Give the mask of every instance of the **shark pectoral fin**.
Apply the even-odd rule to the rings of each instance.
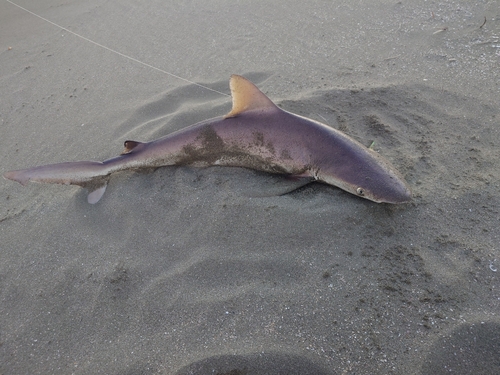
[[[125,147],[121,154],[122,155],[127,154],[131,152],[138,146],[144,144],[144,143],[136,141],[128,140],[127,139],[124,143],[124,147]]]
[[[238,75],[232,75],[230,81],[230,86],[232,97],[232,102],[233,104],[232,109],[224,118],[234,117],[246,111],[258,109],[278,109],[278,107],[250,81],[243,77]]]
[[[309,177],[303,177],[289,176],[278,174],[272,174],[261,172],[253,171],[254,176],[243,184],[234,188],[239,190],[241,194],[248,197],[259,198],[285,195],[306,185],[315,180]]]
[[[102,186],[99,187],[94,190],[89,192],[87,199],[88,203],[93,204],[97,203],[100,200],[104,193],[106,189],[107,185],[107,183]]]
[[[284,178],[286,182],[282,185],[287,188],[280,194],[282,195],[287,194],[304,186],[316,180],[313,177],[307,176],[308,177],[291,175]]]

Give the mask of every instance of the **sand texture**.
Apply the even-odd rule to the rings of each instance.
[[[376,204],[330,186],[314,183],[286,195],[246,194],[273,187],[277,177],[240,168],[171,167],[141,172],[122,172],[113,176],[102,200],[94,206],[86,203],[86,191],[74,186],[30,184],[26,186],[0,179],[0,374],[166,374],[187,375],[500,374],[500,21],[499,1],[349,1],[185,1],[19,0],[15,2],[67,31],[3,0],[0,4],[0,172],[65,161],[104,160],[120,154],[124,140],[149,141],[202,120],[226,114],[231,108],[228,83],[231,73],[246,76],[283,109],[329,124],[379,152],[396,166],[413,189],[414,201],[405,205]]]

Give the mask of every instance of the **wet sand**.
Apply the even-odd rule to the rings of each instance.
[[[120,153],[125,139],[149,141],[202,120],[227,113],[231,107],[227,79],[234,73],[246,76],[283,109],[326,123],[376,150],[396,166],[414,189],[413,203],[397,206],[369,202],[327,185],[312,184],[284,196],[250,197],[242,192],[246,186],[266,186],[274,177],[239,168],[161,168],[151,173],[120,173],[113,177],[101,202],[88,205],[85,191],[77,187],[35,184],[21,185],[3,179],[0,184],[0,372],[7,374],[302,374],[494,374],[500,372],[500,282],[499,278],[500,158],[500,13],[494,2],[451,1],[443,3],[383,1],[289,2],[252,2],[210,1],[202,3],[67,1],[18,2],[36,14],[88,39],[160,69],[148,67],[69,33],[5,1],[0,3],[0,104],[2,172],[43,164],[79,160],[104,160]]]

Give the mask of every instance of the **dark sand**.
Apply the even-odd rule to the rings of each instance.
[[[266,185],[271,177],[243,169],[219,168],[162,168],[153,173],[124,173],[114,176],[101,203],[87,205],[85,191],[77,187],[31,184],[26,187],[2,179],[0,187],[0,374],[260,374],[500,374],[500,113],[500,9],[497,1],[234,1],[17,1],[20,5],[70,30],[151,65],[227,94],[230,73],[246,75],[283,108],[328,123],[367,145],[371,143],[403,173],[414,190],[414,202],[400,207],[373,203],[325,185],[313,184],[285,196],[250,198],[240,190],[249,185]],[[107,159],[120,153],[124,139],[148,141],[201,120],[227,113],[231,99],[131,61],[47,23],[5,1],[0,1],[0,68],[1,172],[61,161]]]

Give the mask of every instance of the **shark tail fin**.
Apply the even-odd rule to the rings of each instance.
[[[89,203],[94,204],[98,202],[105,192],[110,172],[107,166],[101,162],[85,161],[79,161],[77,162],[69,162],[46,165],[22,170],[11,171],[4,173],[3,177],[18,182],[25,186],[28,182],[51,183],[69,185],[77,185],[90,191],[87,199]]]

